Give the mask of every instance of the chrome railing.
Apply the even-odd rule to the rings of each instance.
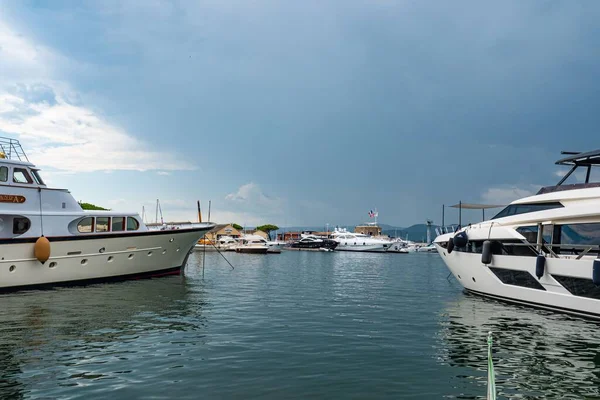
[[[3,157],[0,154],[0,158],[4,158],[14,160],[30,162],[21,145],[19,141],[14,139],[4,137],[0,137],[0,152],[2,153]]]

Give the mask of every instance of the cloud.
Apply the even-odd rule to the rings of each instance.
[[[237,192],[226,195],[224,199],[234,203],[248,207],[253,207],[268,208],[272,210],[277,210],[281,208],[282,204],[282,199],[268,196],[263,192],[259,185],[251,182],[244,185],[240,186]]]
[[[503,185],[501,186],[488,188],[481,196],[483,202],[491,204],[504,205],[508,204],[515,200],[533,195],[540,189],[540,185],[528,184],[530,185]]]
[[[69,88],[69,84],[52,79],[54,65],[63,66],[71,61],[46,48],[35,44],[22,35],[15,33],[8,24],[0,19],[0,74],[3,78],[0,84],[0,133],[21,139],[31,161],[39,165],[57,170],[79,172],[130,170],[140,171],[155,170],[167,171],[196,169],[195,165],[167,151],[156,151],[120,127],[106,120],[101,113],[73,99],[79,99],[78,94]]]

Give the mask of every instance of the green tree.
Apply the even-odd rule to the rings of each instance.
[[[279,229],[279,227],[275,225],[269,224],[265,224],[267,225],[262,225],[257,227],[256,229],[265,232],[269,236],[269,240],[271,240],[271,236],[270,233],[271,231],[275,231]]]
[[[234,223],[230,224],[233,225],[231,226],[237,230],[243,230],[243,227],[241,225]]]
[[[79,204],[83,210],[110,210],[90,203],[82,202],[80,200]]]

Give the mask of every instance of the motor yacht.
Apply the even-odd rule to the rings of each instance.
[[[345,228],[335,228],[331,235],[332,239],[338,243],[336,250],[341,251],[370,252],[385,252],[392,247],[392,242],[388,239],[380,238],[376,238],[365,234],[348,232]]]
[[[238,244],[234,247],[235,251],[239,253],[262,254],[267,254],[269,247],[266,240],[262,237],[257,235],[244,235],[240,240]]]
[[[334,240],[321,238],[314,235],[304,235],[301,239],[293,242],[289,244],[286,248],[292,250],[324,251],[335,250],[339,244]]]
[[[503,300],[600,319],[600,183],[590,183],[590,172],[600,164],[600,150],[584,153],[562,153],[570,155],[556,162],[557,165],[569,165],[571,169],[556,186],[544,187],[535,195],[514,201],[490,220],[464,227],[457,232],[438,236],[434,242],[443,260],[457,280],[470,292]],[[586,183],[564,184],[568,178],[583,168]]]
[[[0,138],[0,290],[9,290],[46,285],[89,282],[171,274],[178,274],[185,265],[190,251],[196,243],[214,224],[207,223],[188,228],[150,231],[137,213],[127,213],[111,211],[84,211],[68,190],[48,187],[42,179],[39,169],[29,161],[19,141],[7,138]]]

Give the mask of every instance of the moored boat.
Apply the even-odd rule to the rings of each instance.
[[[503,300],[600,319],[600,213],[597,208],[600,203],[600,183],[590,182],[590,171],[600,165],[600,149],[586,153],[566,153],[570,156],[557,161],[557,165],[567,165],[572,168],[557,185],[543,188],[535,195],[514,201],[490,220],[464,227],[457,232],[438,236],[434,242],[443,260],[457,280],[470,292]],[[565,184],[566,179],[580,168],[585,168],[585,183]]]
[[[339,245],[336,241],[329,239],[320,238],[313,235],[306,235],[300,239],[289,244],[286,248],[292,250],[298,250],[321,251],[334,250]]]
[[[109,211],[84,211],[68,190],[47,187],[34,164],[30,163],[19,141],[0,137],[0,251],[2,255],[0,262],[0,290],[12,290],[20,288],[69,283],[77,283],[179,273],[186,263],[190,251],[196,243],[214,224],[198,224],[190,228],[150,231],[138,214]]]

